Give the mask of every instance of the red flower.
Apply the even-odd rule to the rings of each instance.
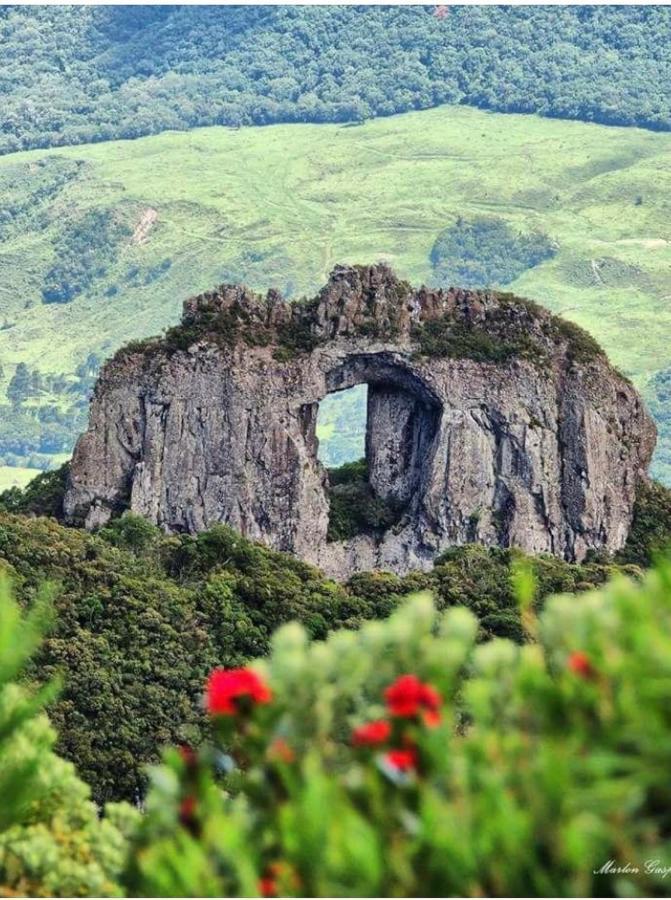
[[[436,724],[436,718],[441,702],[440,694],[431,685],[421,682],[415,675],[407,674],[401,676],[385,690],[385,697],[390,713],[395,716],[405,718],[413,718],[423,713],[430,713],[434,714],[428,724]]]
[[[263,681],[257,673],[250,669],[244,668],[226,670],[222,669],[215,669],[209,676],[206,688],[206,704],[208,712],[212,715],[236,715],[239,711],[238,701],[245,699],[254,704],[264,704],[270,702],[272,695],[270,689]]]
[[[198,759],[196,751],[188,745],[183,744],[178,747],[178,751],[183,761],[188,769],[192,769],[196,767]]]
[[[269,877],[260,878],[259,885],[259,892],[262,897],[277,897],[278,895],[277,883],[273,878]]]
[[[573,651],[570,655],[568,661],[568,667],[571,672],[584,679],[589,679],[595,675],[595,670],[588,655],[582,651]]]
[[[277,860],[265,866],[263,877],[258,881],[259,893],[264,897],[276,897],[282,894],[296,895],[300,891],[301,881],[296,871],[292,865],[284,860]]]
[[[267,755],[271,761],[280,761],[288,764],[294,762],[296,757],[293,748],[282,738],[275,738],[268,748]]]
[[[179,820],[183,825],[188,826],[193,824],[195,817],[197,801],[193,795],[187,795],[181,801],[179,809]]]
[[[416,769],[417,763],[417,751],[413,748],[403,750],[399,749],[392,750],[386,753],[384,759],[390,766],[399,771],[403,772]]]
[[[360,726],[355,729],[352,734],[352,742],[354,746],[374,746],[385,742],[389,737],[391,733],[391,724],[385,720],[378,720]]]
[[[441,716],[439,711],[434,710],[426,710],[422,712],[422,719],[425,725],[430,728],[433,728],[438,726],[441,720]]]

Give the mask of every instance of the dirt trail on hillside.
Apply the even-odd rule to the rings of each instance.
[[[632,238],[630,239],[620,239],[612,241],[594,240],[593,242],[604,246],[621,245],[641,246],[651,249],[666,247],[671,243],[669,240],[661,238]]]
[[[140,245],[146,243],[150,231],[158,218],[158,214],[156,209],[149,207],[144,212],[134,230],[131,240],[132,244]]]

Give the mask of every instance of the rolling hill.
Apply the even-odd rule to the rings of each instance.
[[[206,128],[139,139],[10,154],[0,158],[0,188],[4,197],[0,218],[0,354],[5,392],[19,363],[25,363],[21,393],[0,409],[0,455],[15,465],[65,453],[85,411],[84,397],[96,364],[126,341],[156,333],[177,320],[183,298],[222,281],[243,281],[255,288],[277,287],[291,298],[315,291],[335,263],[385,260],[413,283],[439,279],[430,257],[438,235],[460,220],[505,222],[512,234],[542,233],[554,244],[554,255],[518,275],[505,289],[533,298],[589,330],[605,347],[614,363],[645,392],[663,434],[654,471],[671,477],[671,399],[664,394],[671,365],[671,192],[671,134],[445,106],[355,125],[279,125],[260,128]],[[60,442],[39,442],[60,415]]]

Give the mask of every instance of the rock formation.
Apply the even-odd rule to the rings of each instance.
[[[89,427],[76,446],[65,503],[67,518],[95,528],[126,507],[171,532],[194,532],[225,522],[245,535],[319,565],[338,578],[364,569],[385,568],[401,573],[428,566],[446,546],[474,541],[493,546],[518,546],[532,553],[547,552],[579,562],[590,549],[614,551],[626,542],[638,482],[644,478],[655,443],[655,428],[634,388],[610,366],[600,349],[584,331],[529,302],[495,292],[413,289],[384,266],[338,267],[314,300],[290,305],[272,290],[263,298],[242,287],[226,285],[185,302],[182,323],[163,337],[128,346],[104,367],[92,400]],[[363,534],[342,542],[326,542],[329,509],[327,473],[317,458],[316,420],[319,403],[327,393],[368,383],[367,457],[370,483],[377,495],[402,505],[400,521],[384,533]]]

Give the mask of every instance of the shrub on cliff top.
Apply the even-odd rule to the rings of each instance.
[[[671,851],[668,749],[671,744],[671,565],[665,562],[638,585],[623,578],[585,596],[554,596],[538,619],[529,606],[532,588],[525,574],[518,578],[525,628],[534,641],[522,647],[502,638],[476,645],[477,621],[463,608],[438,614],[427,596],[418,596],[385,622],[368,623],[358,632],[339,632],[312,644],[300,625],[286,625],[274,635],[271,656],[250,670],[214,673],[207,686],[206,701],[214,722],[215,740],[211,747],[170,753],[155,774],[128,882],[136,895],[191,896],[601,896],[666,895],[664,872]],[[629,874],[600,873],[610,859],[614,868],[632,866]],[[644,860],[660,860],[657,868],[643,866]]]
[[[425,322],[414,330],[414,336],[418,343],[420,354],[431,357],[467,358],[480,362],[503,363],[511,359],[520,358],[538,362],[544,358],[542,348],[527,333],[508,334],[504,336],[498,335],[493,331],[464,322],[456,321],[452,315],[446,315],[438,319]]]

